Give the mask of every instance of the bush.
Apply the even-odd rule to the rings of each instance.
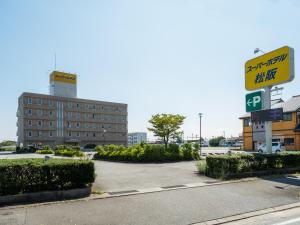
[[[85,187],[92,184],[95,178],[94,165],[92,161],[86,160],[58,159],[50,159],[46,161],[43,159],[0,159],[0,195],[9,195],[23,193],[43,191],[62,190]]]
[[[54,151],[50,149],[51,150],[37,150],[36,153],[41,154],[54,154]]]
[[[55,155],[61,156],[72,157],[76,156],[77,157],[83,157],[85,154],[81,151],[80,146],[76,145],[77,146],[71,145],[57,145],[54,152],[55,152]]]
[[[236,154],[232,155],[228,154],[224,155],[218,155],[208,156],[206,159],[206,175],[216,178],[225,178],[229,176],[245,173],[249,173],[259,171],[268,171],[279,169],[284,169],[291,168],[300,167],[300,153],[281,153],[279,154]]]
[[[37,149],[35,147],[31,146],[28,148],[24,147],[26,148],[21,147],[23,148],[19,147],[16,148],[16,153],[20,154],[23,153],[35,153]]]
[[[143,143],[138,145],[128,147],[112,145],[106,146],[105,147],[101,146],[98,146],[94,149],[98,152],[94,155],[94,159],[110,160],[117,161],[121,161],[144,162],[163,162],[170,161],[191,160],[194,158],[199,159],[198,153],[191,150],[185,155],[183,148],[179,148],[179,146],[175,144],[170,144],[167,150],[165,150],[165,146],[160,144],[156,144],[152,145]]]
[[[206,161],[205,160],[202,160],[198,161],[196,165],[198,170],[199,174],[206,174]]]

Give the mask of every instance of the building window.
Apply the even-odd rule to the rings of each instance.
[[[72,118],[72,112],[68,112],[67,115],[69,119]]]
[[[28,133],[29,138],[30,137],[32,137],[32,132],[30,130]]]
[[[32,109],[28,109],[28,115],[32,115]]]
[[[86,137],[90,136],[88,135],[90,134],[86,133]]]
[[[32,104],[32,98],[28,98],[27,100],[27,104]]]
[[[77,119],[80,119],[80,113],[78,111],[77,115]]]
[[[80,123],[77,122],[76,127],[79,128],[80,127]]]
[[[41,111],[39,108],[38,113],[38,115],[41,116],[43,115],[42,109]]]
[[[76,107],[79,108],[79,104],[77,102]]]
[[[92,114],[92,118],[95,119],[95,114]]]
[[[51,131],[49,133],[49,137],[52,137],[53,135]]]
[[[38,131],[38,135],[39,137],[42,136],[42,131]]]
[[[49,100],[49,106],[52,106],[53,104],[53,102],[50,98]]]
[[[250,126],[250,118],[246,118],[242,121],[244,122],[244,127],[249,126]]]
[[[93,109],[96,109],[96,107],[97,106],[93,105]]]
[[[284,144],[287,145],[294,145],[294,138],[284,138]]]
[[[72,102],[68,102],[67,106],[69,107],[67,108],[72,108]]]
[[[96,137],[96,133],[93,133],[93,137]]]
[[[49,126],[52,127],[53,126],[53,122],[51,121],[49,121]]]
[[[70,137],[72,136],[70,131],[68,134],[69,138]]]
[[[283,116],[283,120],[286,121],[291,121],[292,119],[292,113],[284,113]]]
[[[67,127],[70,128],[71,128],[71,124],[68,120],[67,122]]]
[[[77,133],[77,137],[80,137],[80,133],[78,131]]]
[[[42,125],[42,121],[38,121],[38,126],[41,126]]]
[[[53,112],[51,111],[49,111],[49,115],[52,116],[53,114]]]
[[[42,99],[38,99],[38,104],[41,105],[42,105]]]
[[[31,126],[32,126],[32,121],[30,120],[28,120],[28,125]]]

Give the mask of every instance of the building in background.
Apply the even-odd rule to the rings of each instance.
[[[284,143],[286,150],[300,150],[300,95],[293,96],[293,97],[285,102],[281,99],[277,99],[272,101],[272,108],[283,108],[283,120],[279,121],[272,121],[272,140],[278,142]],[[243,138],[244,150],[257,150],[258,146],[265,142],[265,134],[264,123],[251,123],[251,114],[247,112],[247,114],[239,118],[243,121]]]
[[[128,133],[128,145],[133,145],[138,144],[142,142],[147,142],[147,133],[145,132],[134,132],[132,133]]]
[[[18,119],[17,123],[18,129],[17,133],[18,139],[18,146],[39,146],[48,145],[53,147],[60,144],[75,144],[83,147],[88,144],[99,145],[105,145],[110,144],[123,145],[127,146],[127,104],[81,99],[77,98],[76,82],[77,78],[75,74],[68,74],[55,71],[50,74],[50,95],[31,93],[24,92],[19,98],[17,115]]]

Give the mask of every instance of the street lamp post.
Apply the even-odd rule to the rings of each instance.
[[[200,127],[199,136],[200,134],[199,141],[199,149],[200,147],[199,151],[200,156],[201,158],[201,144],[202,146],[201,139],[201,123],[202,113],[197,114],[199,115],[200,120],[199,129]]]
[[[104,144],[105,147],[105,141],[106,143],[105,136],[106,130],[104,128],[103,132]]]

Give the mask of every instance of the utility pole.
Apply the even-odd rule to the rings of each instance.
[[[200,147],[199,151],[200,157],[201,155],[201,143],[202,145],[201,140],[201,125],[202,113],[197,114],[199,115],[200,122],[199,125],[200,130],[199,131],[199,136],[200,134],[199,141],[199,149]]]

